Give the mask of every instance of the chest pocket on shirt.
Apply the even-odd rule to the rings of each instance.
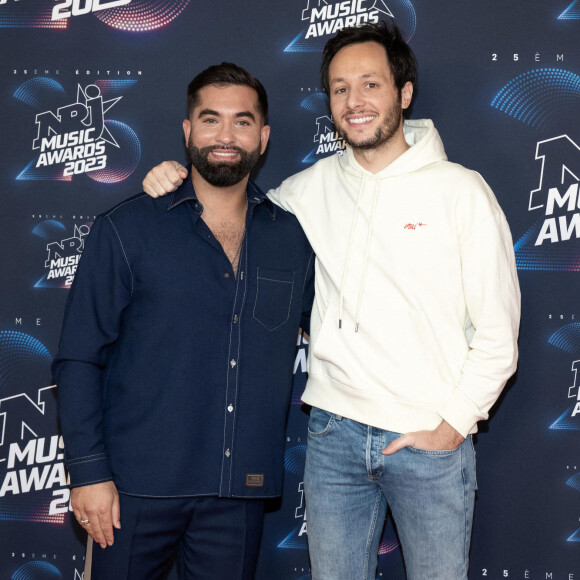
[[[282,325],[287,321],[289,317],[294,285],[294,271],[289,271],[268,269],[261,267],[257,267],[257,291],[253,314],[254,318],[265,327],[269,331],[274,330]]]

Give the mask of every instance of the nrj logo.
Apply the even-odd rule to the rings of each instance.
[[[416,26],[416,16],[414,8],[410,0],[344,0],[340,1],[324,0],[306,0],[306,7],[301,12],[301,20],[305,27],[283,51],[288,52],[317,52],[321,51],[328,38],[346,27],[360,26],[369,23],[377,23],[384,18],[394,19],[408,41],[413,36]]]
[[[74,225],[72,236],[61,238],[64,227],[60,222],[52,220],[46,220],[34,228],[33,233],[46,239],[52,232],[52,236],[60,234],[58,239],[47,243],[44,265],[45,273],[35,285],[36,288],[63,288],[68,289],[72,284],[84,246],[85,240],[90,232],[90,224]]]
[[[173,0],[169,2],[165,0],[56,0],[56,2],[45,2],[38,0],[0,0],[0,6],[5,5],[0,10],[0,28],[40,28],[67,29],[71,18],[80,17],[92,14],[106,25],[112,28],[132,33],[146,33],[166,26],[180,15],[188,5],[191,0]]]
[[[567,398],[569,402],[565,411],[550,425],[550,429],[555,430],[580,430],[580,379],[579,381],[580,360],[576,360],[572,362],[571,369],[573,376],[573,384],[570,386],[566,386]],[[573,329],[577,334],[578,328],[577,326]],[[564,331],[569,329],[563,328]]]
[[[580,166],[580,147],[566,134],[537,142],[535,158],[539,163],[539,184],[529,195],[528,211],[539,217],[514,244],[516,262],[518,270],[580,272],[580,247],[577,241],[580,237],[580,201],[579,188]]]
[[[534,246],[540,246],[546,243],[552,244],[580,237],[580,199],[579,195],[580,167],[580,147],[567,135],[561,135],[537,143],[535,159],[541,162],[539,186],[530,193],[528,211],[543,211],[545,218],[535,241]]]
[[[0,482],[0,520],[39,522],[62,524],[68,511],[68,494],[66,473],[64,467],[63,443],[58,431],[55,386],[36,388],[35,383],[47,374],[52,357],[44,344],[30,334],[12,330],[0,330],[0,362],[4,372],[0,374]]]
[[[58,20],[68,18],[72,16],[81,16],[90,13],[113,8],[130,4],[132,0],[66,0],[58,3],[53,7],[51,20]]]
[[[277,547],[281,549],[298,549],[307,550],[307,518],[304,497],[303,479],[305,462],[306,448],[304,444],[289,446],[285,453],[284,462],[285,470],[298,478],[298,483],[296,489],[298,493],[296,506],[294,512],[295,523],[293,528],[287,535],[278,545]]]
[[[574,374],[574,380],[573,385],[569,387],[568,392],[568,399],[574,399],[575,403],[571,412],[571,417],[575,417],[575,416],[580,414],[580,385],[578,381],[578,371],[580,367],[580,360],[575,360],[572,364],[571,368]]]
[[[317,117],[316,121],[317,131],[314,137],[314,142],[318,144],[315,155],[320,156],[326,156],[339,150],[344,150],[346,146],[345,140],[341,137],[335,129],[332,119],[327,116]]]
[[[104,169],[107,165],[106,144],[119,148],[119,145],[105,125],[105,115],[122,97],[105,101],[98,86],[89,84],[85,89],[78,85],[77,102],[58,108],[56,112],[48,111],[36,115],[37,137],[33,142],[32,149],[41,151],[34,167],[46,167],[54,165],[64,165],[62,177]]]
[[[36,398],[31,398],[26,392],[0,399],[0,453],[2,464],[0,475],[0,512],[5,504],[3,498],[20,496],[35,492],[44,492],[38,502],[24,500],[13,503],[9,516],[1,519],[62,524],[65,515],[69,510],[69,492],[64,464],[64,447],[62,437],[51,429],[56,427],[56,415],[54,389],[55,385],[38,389]]]
[[[328,98],[324,93],[316,92],[305,98],[301,103],[302,108],[316,115],[315,120],[316,126],[314,132],[313,140],[315,144],[314,148],[303,158],[302,163],[310,164],[337,152],[342,152],[346,147],[346,143],[336,130],[332,119],[328,111]]]
[[[124,97],[120,96],[106,98],[105,93],[117,93],[134,85],[137,81],[105,79],[83,86],[77,85],[76,100],[49,110],[45,110],[35,115],[36,135],[32,142],[32,151],[37,155],[18,176],[17,180],[61,180],[70,181],[74,175],[86,174],[97,182],[114,183],[126,179],[135,169],[140,161],[141,149],[138,137],[130,127],[118,121],[106,118],[111,110]],[[62,86],[54,80],[35,76],[22,85],[14,94],[16,98],[29,105],[55,100],[55,92],[64,93]]]
[[[359,26],[367,22],[378,23],[380,14],[394,18],[392,13],[383,0],[349,0],[337,2],[328,2],[324,0],[307,0],[307,7],[302,12],[302,20],[309,23],[305,37],[306,39],[320,36],[334,34],[345,27]]]
[[[580,372],[580,360],[577,358],[580,353],[580,323],[573,322],[565,325],[552,334],[548,340],[549,344],[570,355],[575,359],[571,364],[571,371],[573,375],[571,386],[567,380],[565,387],[565,391],[568,402],[566,410],[551,424],[550,429],[576,430],[580,430]]]

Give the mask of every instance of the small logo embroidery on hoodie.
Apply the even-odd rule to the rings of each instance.
[[[404,227],[403,229],[407,229],[414,230],[418,228],[419,227],[427,226],[427,224],[422,222],[417,222],[419,223],[407,223]]]

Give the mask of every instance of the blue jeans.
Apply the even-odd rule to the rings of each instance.
[[[457,449],[449,451],[430,451],[407,447],[390,456],[382,455],[381,450],[401,434],[368,426],[313,407],[310,415],[305,473],[305,490],[309,547],[313,580],[374,580],[376,572],[378,548],[388,505],[392,512],[398,533],[409,580],[467,580],[468,559],[476,485],[474,450],[470,436]]]

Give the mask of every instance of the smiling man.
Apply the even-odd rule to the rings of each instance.
[[[476,484],[474,447],[471,438],[516,368],[520,297],[511,235],[504,214],[482,176],[448,161],[440,138],[431,120],[403,121],[411,106],[417,79],[415,57],[397,29],[383,24],[344,29],[325,45],[322,68],[322,85],[329,98],[334,124],[348,144],[345,153],[326,158],[286,181],[268,196],[297,216],[316,254],[315,298],[312,316],[308,382],[302,399],[311,406],[305,476],[308,535],[313,580],[375,580],[377,555],[387,507],[393,511],[409,580],[466,580]],[[174,188],[187,173],[167,161],[145,178],[146,191],[156,196]]]
[[[291,389],[297,334],[301,320],[306,325],[313,298],[313,253],[295,217],[272,204],[250,179],[248,175],[266,148],[269,134],[266,92],[259,81],[234,64],[224,63],[201,72],[188,86],[189,118],[182,123],[192,165],[190,177],[168,198],[155,200],[142,193],[98,216],[89,235],[68,301],[60,346],[53,368],[72,490],[71,503],[78,521],[94,539],[92,580],[154,580],[162,577],[176,548],[182,580],[253,580],[262,523],[264,498],[280,496],[283,471],[284,430]]]

